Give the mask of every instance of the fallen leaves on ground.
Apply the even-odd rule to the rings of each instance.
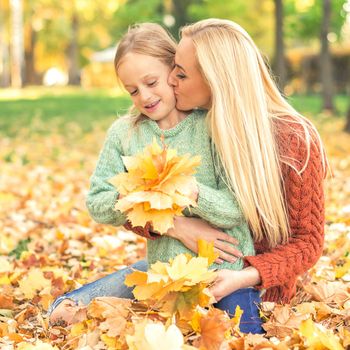
[[[85,308],[86,318],[78,318],[74,325],[67,327],[63,325],[48,326],[47,310],[57,296],[135,262],[145,256],[145,240],[124,230],[94,223],[87,213],[84,203],[91,175],[97,159],[96,149],[100,149],[105,133],[98,130],[78,137],[73,125],[69,132],[64,135],[53,130],[47,135],[20,135],[15,138],[1,137],[0,142],[0,344],[1,350],[106,349],[153,349],[156,341],[157,350],[166,347],[170,349],[256,349],[345,349],[350,346],[350,159],[349,152],[350,137],[337,131],[340,137],[323,137],[328,145],[333,177],[327,180],[326,236],[324,254],[313,268],[298,280],[298,293],[289,305],[262,303],[261,310],[267,335],[246,335],[239,332],[238,317],[231,319],[219,310],[197,307],[183,313],[185,320],[168,316],[175,307],[171,297],[164,306],[169,314],[150,308],[145,301],[132,302],[113,298],[97,298]],[[182,277],[187,276],[179,268],[189,263],[184,261],[175,268],[161,269],[148,278],[155,283],[165,280],[162,274],[178,278],[182,283],[170,285],[168,292],[183,285]],[[203,291],[200,287],[180,301],[184,306]],[[146,277],[139,275],[140,284]]]

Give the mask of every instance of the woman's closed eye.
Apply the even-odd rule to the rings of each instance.
[[[185,76],[183,73],[180,73],[176,74],[176,77],[182,80],[186,78],[186,74]]]

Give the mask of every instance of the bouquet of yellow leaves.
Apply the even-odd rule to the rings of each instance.
[[[122,157],[127,172],[118,174],[108,181],[117,188],[121,196],[115,205],[115,209],[125,213],[133,226],[140,226],[144,227],[149,221],[152,225],[153,229],[161,234],[165,233],[168,229],[174,227],[174,216],[182,214],[183,209],[189,206],[196,206],[196,201],[192,198],[196,185],[196,181],[194,177],[195,169],[200,163],[200,156],[191,157],[188,153],[182,156],[178,156],[176,150],[167,148],[164,143],[162,148],[154,138],[153,143],[146,147],[143,152],[134,156],[128,156]]]
[[[193,257],[188,254],[180,254],[166,264],[159,261],[151,265],[147,272],[137,271],[137,270],[126,276],[124,284],[130,287],[135,286],[133,293],[136,299],[140,301],[146,301],[150,307],[158,309],[163,316],[169,317],[173,314],[178,314],[180,318],[190,320],[192,316],[193,310],[196,306],[206,307],[215,301],[210,293],[208,287],[216,278],[216,272],[207,268],[214,262],[218,255],[214,250],[213,243],[209,243],[203,240],[199,240],[198,245],[199,257]]]

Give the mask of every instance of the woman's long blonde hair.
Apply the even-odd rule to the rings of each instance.
[[[260,242],[265,236],[271,247],[287,242],[290,232],[281,171],[281,163],[286,163],[300,174],[305,170],[310,156],[311,139],[313,131],[311,124],[291,107],[281,95],[271,77],[260,52],[247,32],[239,25],[229,20],[206,19],[182,28],[181,35],[192,39],[195,47],[199,67],[212,92],[212,103],[208,115],[209,130],[224,170],[228,185],[235,195],[250,226],[255,240]],[[277,120],[286,120],[299,124],[303,133],[302,138],[307,146],[307,157],[301,169],[294,166],[296,160],[286,159],[279,155],[275,129]],[[322,144],[315,130],[322,155]]]
[[[149,56],[156,58],[171,68],[173,67],[175,53],[177,44],[171,36],[163,27],[158,24],[152,23],[143,23],[130,26],[127,32],[123,36],[120,41],[117,48],[114,60],[114,68],[118,79],[118,68],[126,54],[131,52]],[[134,119],[135,124],[146,117],[141,114],[133,107],[129,111],[130,116]]]

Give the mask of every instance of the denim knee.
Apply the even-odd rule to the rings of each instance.
[[[244,333],[262,334],[266,332],[262,329],[262,321],[259,315],[259,311],[258,304],[261,303],[261,300],[259,291],[253,288],[244,288],[246,289],[241,289],[225,297],[218,302],[214,306],[227,312],[230,316],[234,315],[237,305],[243,310],[240,325],[240,330]]]
[[[141,260],[130,266],[99,279],[93,282],[84,285],[77,289],[58,297],[49,308],[48,315],[50,315],[57,306],[65,299],[69,299],[77,303],[88,304],[93,299],[97,297],[110,296],[133,299],[132,289],[134,289],[124,285],[125,276],[133,271],[133,269],[143,271],[147,271],[148,267],[147,261]]]

